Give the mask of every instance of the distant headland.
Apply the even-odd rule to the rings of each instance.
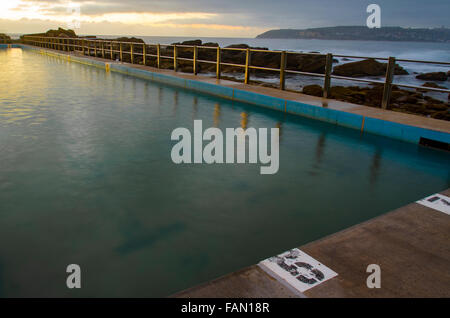
[[[445,27],[428,29],[426,28],[413,28],[391,27],[384,27],[377,29],[373,29],[363,26],[338,26],[336,27],[329,27],[302,29],[288,29],[270,30],[259,35],[255,38],[272,38],[295,39],[312,39],[335,40],[356,40],[379,41],[403,41],[426,42],[445,42],[450,43],[450,29]]]

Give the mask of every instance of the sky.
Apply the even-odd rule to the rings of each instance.
[[[274,0],[96,0],[47,0],[43,1],[27,0],[0,0],[0,33],[36,33],[59,27],[74,29],[77,34],[107,35],[166,36],[230,37],[253,37],[270,29],[319,27],[345,25],[365,25],[368,14],[365,10],[370,3],[377,3],[381,8],[381,26],[423,27],[449,27],[450,0],[444,0]]]

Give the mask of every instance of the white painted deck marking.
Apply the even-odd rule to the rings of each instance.
[[[293,249],[277,256],[269,258],[260,262],[259,266],[271,276],[293,288],[301,293],[330,279],[338,275],[338,274],[333,271],[310,256],[298,249]]]
[[[427,197],[421,200],[415,202],[421,204],[428,207],[450,215],[450,197],[440,194],[434,194],[432,195]]]

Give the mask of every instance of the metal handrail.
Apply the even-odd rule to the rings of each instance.
[[[449,89],[438,88],[397,83],[393,83],[394,71],[396,62],[418,63],[441,65],[450,65],[450,62],[429,61],[388,58],[364,56],[356,56],[336,54],[326,54],[314,52],[302,52],[245,48],[175,44],[157,44],[141,42],[131,42],[105,39],[61,37],[29,36],[23,36],[23,41],[29,44],[52,49],[67,51],[79,51],[90,56],[93,50],[94,57],[98,57],[114,59],[118,53],[120,62],[124,61],[123,54],[128,55],[134,64],[134,56],[142,56],[144,66],[148,57],[156,58],[157,67],[161,69],[161,59],[173,60],[173,67],[176,72],[178,65],[178,61],[193,61],[193,72],[196,76],[198,72],[198,63],[216,64],[216,77],[220,80],[222,66],[229,66],[244,69],[245,74],[244,81],[247,85],[250,81],[250,70],[260,70],[280,73],[280,89],[285,90],[285,74],[293,74],[311,76],[324,78],[323,95],[327,99],[330,95],[331,79],[338,79],[373,84],[384,84],[382,108],[388,108],[391,92],[393,86],[445,93],[450,93]],[[388,61],[385,81],[342,76],[331,74],[333,57],[357,59],[370,59]],[[288,55],[301,55],[326,56],[325,74],[307,72],[288,69],[286,63]],[[251,64],[251,54],[259,52],[280,54],[280,68],[270,68]],[[239,64],[222,61],[221,54],[223,50],[245,52],[245,64]],[[209,49],[217,51],[216,60],[199,60],[198,55],[198,49]],[[179,57],[178,50],[185,48],[193,49],[193,58]],[[173,48],[173,56],[161,55],[161,48]],[[123,51],[123,45],[130,46],[130,51]],[[149,47],[156,50],[156,54],[147,51]],[[140,52],[136,51],[137,47],[141,48]]]

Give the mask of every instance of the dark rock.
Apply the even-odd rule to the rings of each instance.
[[[376,76],[381,76],[386,74],[387,63],[381,63],[373,59],[367,59],[360,61],[347,63],[334,67],[333,74],[341,76],[353,77]],[[397,64],[396,65],[394,74],[399,75],[406,75],[409,73]]]
[[[324,74],[325,70],[326,61],[326,57],[322,55],[308,55],[297,54],[293,55],[289,55],[287,61],[287,69],[292,70],[313,73]]]
[[[436,112],[431,115],[432,118],[438,119],[445,120],[449,121],[450,119],[450,113],[447,111],[439,111],[441,112]]]
[[[425,83],[421,86],[426,87],[437,88],[446,89],[446,87],[441,86],[433,82],[427,82]]]
[[[46,36],[51,37],[77,37],[76,33],[72,30],[68,29],[59,28],[56,30],[48,30],[45,34]]]
[[[442,86],[439,85],[433,82],[427,82],[422,85],[424,87],[436,88],[443,89],[447,89],[446,87]],[[429,92],[429,90],[425,89],[415,89],[419,92]]]
[[[449,104],[436,99],[429,96],[425,96],[419,92],[412,92],[408,90],[404,90],[394,87],[391,96],[391,100],[389,108],[396,111],[421,115],[444,120],[450,120]],[[374,107],[380,107],[383,94],[383,85],[372,85],[372,87],[365,87],[351,86],[347,87],[339,86],[333,86],[330,90],[331,98],[347,102]],[[302,93],[315,96],[322,96],[322,88],[318,85],[309,85],[304,87]]]
[[[392,100],[396,100],[403,97],[404,96],[404,92],[399,90],[392,90],[391,94],[391,98]]]
[[[303,87],[302,93],[309,95],[316,96],[320,97],[323,96],[323,90],[321,86],[317,85],[310,85]]]
[[[0,33],[0,43],[11,43],[11,40],[10,36],[7,35],[3,33]]]
[[[128,42],[141,43],[145,43],[142,39],[133,37],[120,37],[112,40],[115,40],[113,41]]]
[[[179,67],[181,68],[179,69],[181,72],[188,73],[193,73],[193,66],[186,65],[186,66]]]
[[[202,45],[202,41],[199,39],[195,40],[189,40],[181,42],[172,43],[172,45],[185,45],[196,46],[200,46]]]
[[[431,103],[428,103],[427,105],[426,103],[426,107],[430,109],[437,110],[441,110],[439,111],[446,110],[448,109],[448,106],[446,104],[442,103],[435,104]]]
[[[207,43],[203,43],[202,46],[209,47],[218,47],[219,45],[218,43],[212,42],[205,42]]]
[[[395,99],[396,102],[401,103],[417,103],[418,101],[418,99],[412,96],[406,95],[402,95],[402,96]]]
[[[26,34],[21,36],[22,39],[24,35],[25,36],[28,35],[46,37],[65,37],[76,38],[78,37],[74,31],[69,29],[58,28],[57,30],[53,30],[51,29],[47,31],[44,33]]]
[[[228,48],[236,48],[245,49],[250,48],[250,46],[246,44],[232,44],[225,47]]]
[[[423,73],[416,76],[417,79],[431,81],[446,81],[448,78],[448,74],[444,72],[431,72],[429,73]]]

